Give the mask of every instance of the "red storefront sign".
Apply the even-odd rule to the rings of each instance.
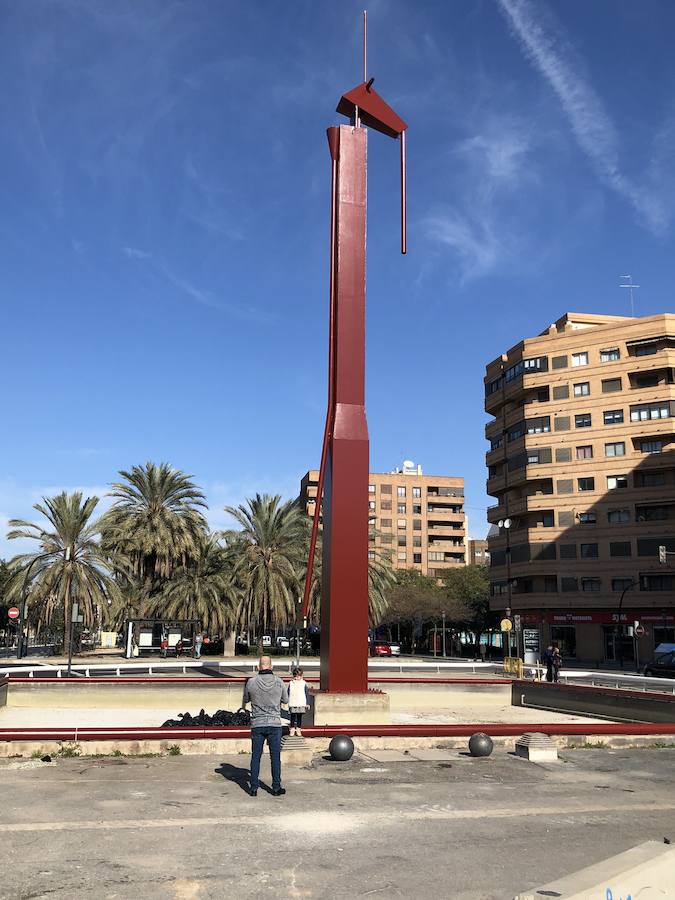
[[[522,624],[537,625],[543,622],[554,625],[601,624],[631,624],[635,621],[639,621],[643,624],[662,625],[672,625],[675,621],[675,613],[662,613],[656,610],[622,610],[620,613],[614,610],[576,611],[572,611],[520,612]]]

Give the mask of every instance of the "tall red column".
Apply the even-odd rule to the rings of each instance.
[[[334,224],[335,239],[332,255],[334,297],[332,366],[334,420],[328,444],[323,501],[323,540],[321,626],[321,691],[366,693],[368,686],[368,653],[367,646],[368,612],[368,509],[369,443],[365,407],[365,287],[367,132],[364,128],[343,125],[328,129],[329,146],[336,169]]]

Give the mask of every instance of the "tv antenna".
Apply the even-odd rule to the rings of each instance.
[[[620,278],[628,283],[619,284],[620,288],[624,288],[629,290],[630,294],[631,315],[633,318],[635,314],[634,309],[634,298],[633,291],[640,288],[640,285],[633,283],[632,276],[629,274],[625,275],[621,275]]]

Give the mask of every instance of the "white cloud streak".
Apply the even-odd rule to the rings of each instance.
[[[669,228],[671,213],[658,188],[636,183],[620,170],[620,144],[618,132],[600,97],[583,73],[584,68],[562,30],[545,8],[528,0],[496,0],[499,6],[528,59],[546,80],[558,98],[579,146],[592,163],[598,175],[607,186],[630,203],[650,230],[657,235],[663,235]]]

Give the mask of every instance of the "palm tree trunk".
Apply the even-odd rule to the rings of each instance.
[[[66,578],[66,588],[64,596],[64,612],[63,635],[63,651],[65,656],[69,655],[70,648],[71,628],[72,602],[72,578],[69,574]]]

